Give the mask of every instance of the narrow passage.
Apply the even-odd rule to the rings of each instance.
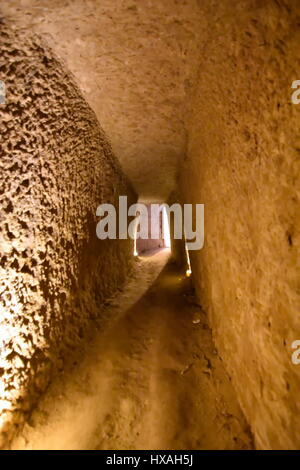
[[[238,404],[230,381],[214,346],[206,315],[195,302],[189,279],[173,264],[169,262],[169,250],[162,250],[152,256],[138,259],[134,273],[122,292],[108,303],[101,314],[102,321],[98,328],[78,351],[70,353],[67,364],[48,389],[19,436],[12,442],[12,448],[19,449],[245,449],[252,448],[252,440],[246,423]]]

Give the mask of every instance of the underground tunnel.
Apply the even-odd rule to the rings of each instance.
[[[300,3],[296,0],[141,0],[2,0],[0,7],[1,224],[0,229],[0,448],[4,450],[250,450],[299,450],[300,402],[300,289],[299,278],[300,116],[299,91],[300,81]],[[199,240],[194,246],[191,234]],[[123,204],[126,198],[125,221]]]

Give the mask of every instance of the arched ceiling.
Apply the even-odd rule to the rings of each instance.
[[[2,14],[13,21],[16,25],[42,35],[73,74],[82,92],[93,109],[112,144],[113,150],[141,198],[147,200],[165,200],[176,185],[176,172],[178,159],[185,149],[184,111],[186,94],[190,89],[198,52],[199,11],[196,0],[3,0],[0,7]]]

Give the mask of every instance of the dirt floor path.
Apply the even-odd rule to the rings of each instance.
[[[165,266],[169,253],[163,250],[151,257],[140,258],[137,264],[135,274],[124,290],[107,305],[105,313],[106,322],[104,327],[95,332],[93,340],[88,342],[73,356],[69,358],[69,363],[49,388],[20,435],[12,444],[13,449],[210,449],[243,449],[252,447],[252,440],[245,421],[236,400],[230,381],[214,346],[205,315],[195,303],[191,291],[190,282],[172,263]]]

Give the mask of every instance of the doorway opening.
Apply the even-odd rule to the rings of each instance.
[[[164,206],[156,203],[153,204],[145,204],[146,211],[140,213],[136,229],[136,235],[134,243],[134,256],[150,256],[163,249],[171,249],[170,229],[168,216]],[[142,225],[144,229],[141,229]]]

